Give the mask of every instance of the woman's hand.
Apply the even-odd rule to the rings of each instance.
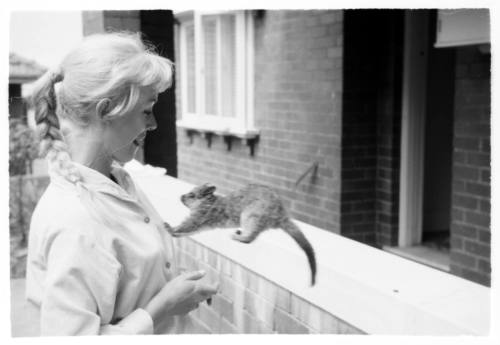
[[[210,298],[213,294],[217,293],[218,288],[218,284],[210,285],[199,280],[206,275],[204,271],[196,271],[192,272],[186,272],[181,274],[167,283],[160,291],[148,304],[145,309],[152,318],[155,325],[167,315],[183,315],[197,308],[199,303]]]

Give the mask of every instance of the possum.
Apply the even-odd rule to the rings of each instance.
[[[290,218],[278,194],[268,186],[252,184],[231,193],[226,196],[221,196],[214,194],[216,187],[209,184],[205,184],[196,187],[188,193],[181,196],[182,203],[190,209],[190,214],[181,224],[174,228],[168,228],[172,236],[176,237],[187,236],[200,231],[218,228],[241,228],[232,233],[232,239],[245,243],[250,243],[255,240],[260,233],[268,229],[280,228],[290,235],[306,254],[311,269],[311,285],[315,285],[316,275],[316,262],[314,250],[310,243],[298,227]]]

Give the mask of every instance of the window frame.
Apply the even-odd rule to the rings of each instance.
[[[226,11],[187,11],[174,14],[179,22],[177,38],[179,50],[179,60],[178,64],[180,68],[181,116],[177,123],[178,127],[208,131],[220,134],[232,134],[243,137],[247,137],[258,133],[254,126],[254,26],[252,13],[242,10]],[[221,14],[234,14],[236,22],[236,62],[236,73],[235,82],[236,86],[235,117],[224,117],[219,114],[215,115],[205,113],[205,82],[203,54],[204,45],[202,28],[201,24],[203,16],[223,15]],[[195,65],[195,112],[188,112],[187,51],[186,30],[189,25],[194,25]],[[217,60],[217,99],[218,111],[220,112],[223,99],[221,92],[221,71],[218,58]],[[219,42],[221,30],[221,17],[216,17],[217,42]],[[222,47],[217,43],[218,57]]]

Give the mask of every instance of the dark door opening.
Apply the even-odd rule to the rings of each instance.
[[[176,108],[175,85],[172,85],[170,89],[159,95],[158,101],[155,105],[153,109],[158,126],[157,129],[149,133],[146,139],[144,150],[144,161],[149,164],[167,169],[167,174],[177,178],[177,150],[176,127]],[[145,40],[151,42],[154,46],[158,48],[158,53],[174,62],[175,57],[174,50],[174,19],[172,11],[168,10],[144,10],[140,11],[141,23],[141,30],[144,35]]]
[[[424,172],[422,235],[422,245],[440,251],[444,254],[449,255],[450,224],[451,200],[452,172],[453,113],[454,107],[455,75],[454,48],[434,48],[436,28],[436,18],[434,12],[430,21],[430,46],[428,52],[427,90],[426,97],[427,101],[425,125]]]

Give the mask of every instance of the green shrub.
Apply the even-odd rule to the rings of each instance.
[[[39,143],[35,131],[25,124],[22,119],[9,117],[9,176],[31,174],[31,167],[33,160],[38,156],[38,147]]]

